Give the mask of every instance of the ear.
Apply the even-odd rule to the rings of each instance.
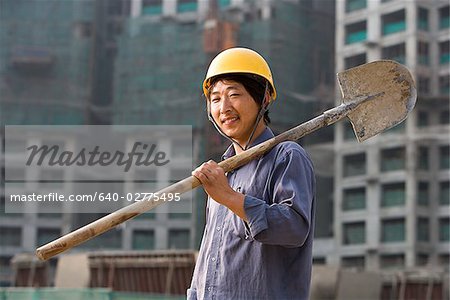
[[[264,101],[264,107],[267,108],[271,101],[270,91],[269,93],[268,90],[265,94]]]

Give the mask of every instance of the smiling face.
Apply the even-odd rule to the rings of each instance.
[[[213,118],[221,130],[228,136],[238,142],[241,146],[245,145],[253,129],[260,108],[259,106],[241,83],[231,80],[218,80],[211,89],[210,98],[210,111]],[[262,118],[256,128],[253,139],[259,135],[266,127]]]

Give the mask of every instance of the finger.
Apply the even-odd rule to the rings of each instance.
[[[218,168],[219,166],[215,161],[211,160],[210,159],[207,163],[206,161],[206,165],[210,168]]]
[[[212,166],[207,162],[205,163],[204,163],[197,169],[200,171],[205,173],[209,172],[212,168]]]
[[[209,177],[203,172],[196,170],[195,169],[192,173],[192,175],[198,179],[202,184],[207,183],[210,181]]]
[[[214,168],[215,169],[217,169],[224,172],[223,168],[216,162],[212,160],[210,160],[209,162],[208,160],[208,165]]]
[[[196,171],[202,170],[204,167],[205,163],[202,164],[195,169],[194,169],[192,173]]]

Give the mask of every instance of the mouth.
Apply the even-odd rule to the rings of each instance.
[[[231,125],[238,121],[240,119],[236,116],[231,117],[221,118],[221,120],[220,120],[223,125]]]

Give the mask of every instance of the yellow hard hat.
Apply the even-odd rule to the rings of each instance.
[[[239,73],[252,74],[260,76],[264,78],[269,82],[272,89],[271,94],[272,100],[275,100],[276,96],[276,92],[270,68],[266,61],[260,54],[253,50],[246,48],[231,48],[223,51],[214,58],[210,64],[204,81],[203,82],[203,91],[206,97],[208,97],[211,80],[214,76],[226,74]]]

